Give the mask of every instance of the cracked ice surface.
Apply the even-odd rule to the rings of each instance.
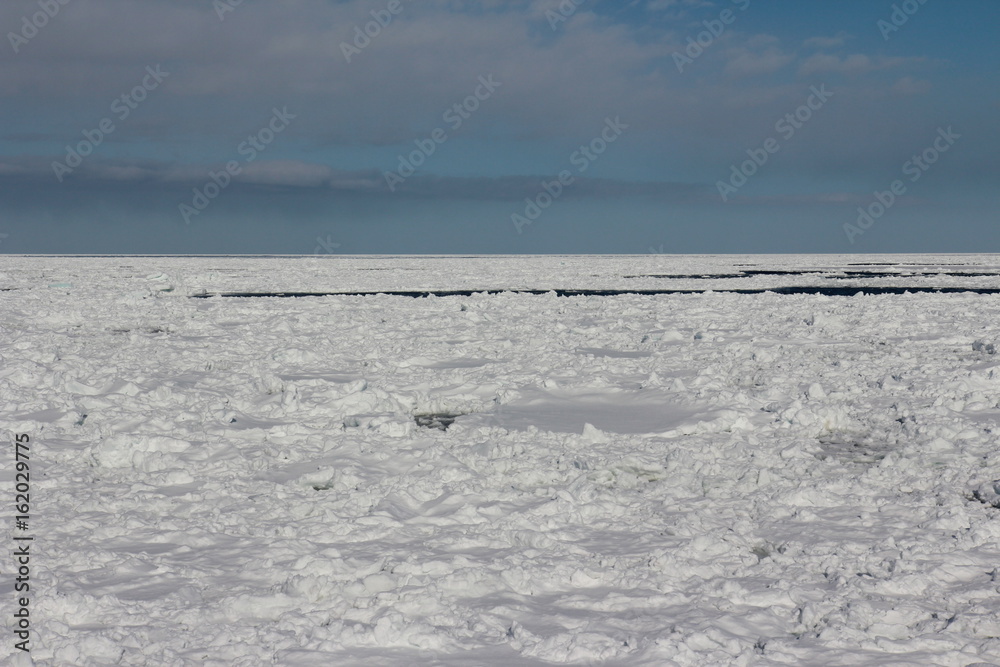
[[[677,279],[687,287],[772,286],[842,276],[849,262],[916,276],[852,277],[859,284],[1000,286],[997,258],[988,256],[644,258],[5,258],[0,282],[0,416],[5,440],[24,432],[32,437],[33,658],[46,665],[758,665],[957,665],[1000,661],[1000,519],[995,484],[1000,478],[1000,361],[990,350],[1000,338],[1000,296],[957,293],[838,297],[711,293],[668,296],[570,297],[504,294],[418,299],[390,296],[232,299],[187,297],[203,290],[610,288],[632,285],[636,274],[737,275],[742,264],[821,273]],[[15,594],[9,568],[0,583],[3,614],[9,619]],[[447,429],[418,426],[420,415],[447,416]],[[2,481],[12,489],[12,455],[3,457]],[[0,661],[14,650],[10,640],[0,645]]]

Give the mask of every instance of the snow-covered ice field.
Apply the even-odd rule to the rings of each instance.
[[[38,665],[823,665],[967,665],[1000,663],[1000,467],[1000,295],[976,292],[873,294],[886,287],[1000,289],[1000,256],[685,256],[624,257],[2,257],[0,279],[0,419],[6,551],[13,552],[14,437],[31,437],[32,656]],[[592,296],[510,293],[418,298],[391,295],[237,298],[212,295],[237,293],[498,290],[714,290],[705,293]],[[30,664],[13,646],[14,565],[9,554],[0,567],[0,602],[7,632],[0,646],[0,662]],[[727,292],[789,287],[849,287],[849,296]]]

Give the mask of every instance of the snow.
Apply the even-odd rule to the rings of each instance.
[[[644,257],[5,257],[0,276],[0,429],[7,443],[23,432],[32,438],[32,659],[44,665],[947,665],[1000,664],[1000,450],[997,435],[1000,416],[1000,295],[967,292],[872,295],[866,286],[1000,288],[1000,257],[985,255]],[[383,294],[280,298],[224,298],[213,293],[374,292],[394,290],[472,290],[471,296],[413,298]],[[692,294],[558,297],[554,294],[484,293],[485,290],[706,290]],[[852,289],[853,297],[728,291],[831,284]],[[9,558],[0,577],[0,613],[10,620],[15,596]],[[6,455],[0,478],[13,495],[13,455]],[[0,661],[16,664],[12,638],[0,643]]]

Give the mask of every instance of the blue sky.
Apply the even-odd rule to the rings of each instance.
[[[756,0],[341,0],[68,0],[7,0],[0,9],[5,44],[0,45],[0,253],[485,253],[984,252],[999,250],[1000,72],[1000,4],[989,0],[828,1]]]

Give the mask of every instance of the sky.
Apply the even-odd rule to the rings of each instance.
[[[1000,39],[1000,2],[980,0],[142,0],[3,0],[0,20],[0,253],[160,254],[773,253],[993,252],[1000,250]]]

